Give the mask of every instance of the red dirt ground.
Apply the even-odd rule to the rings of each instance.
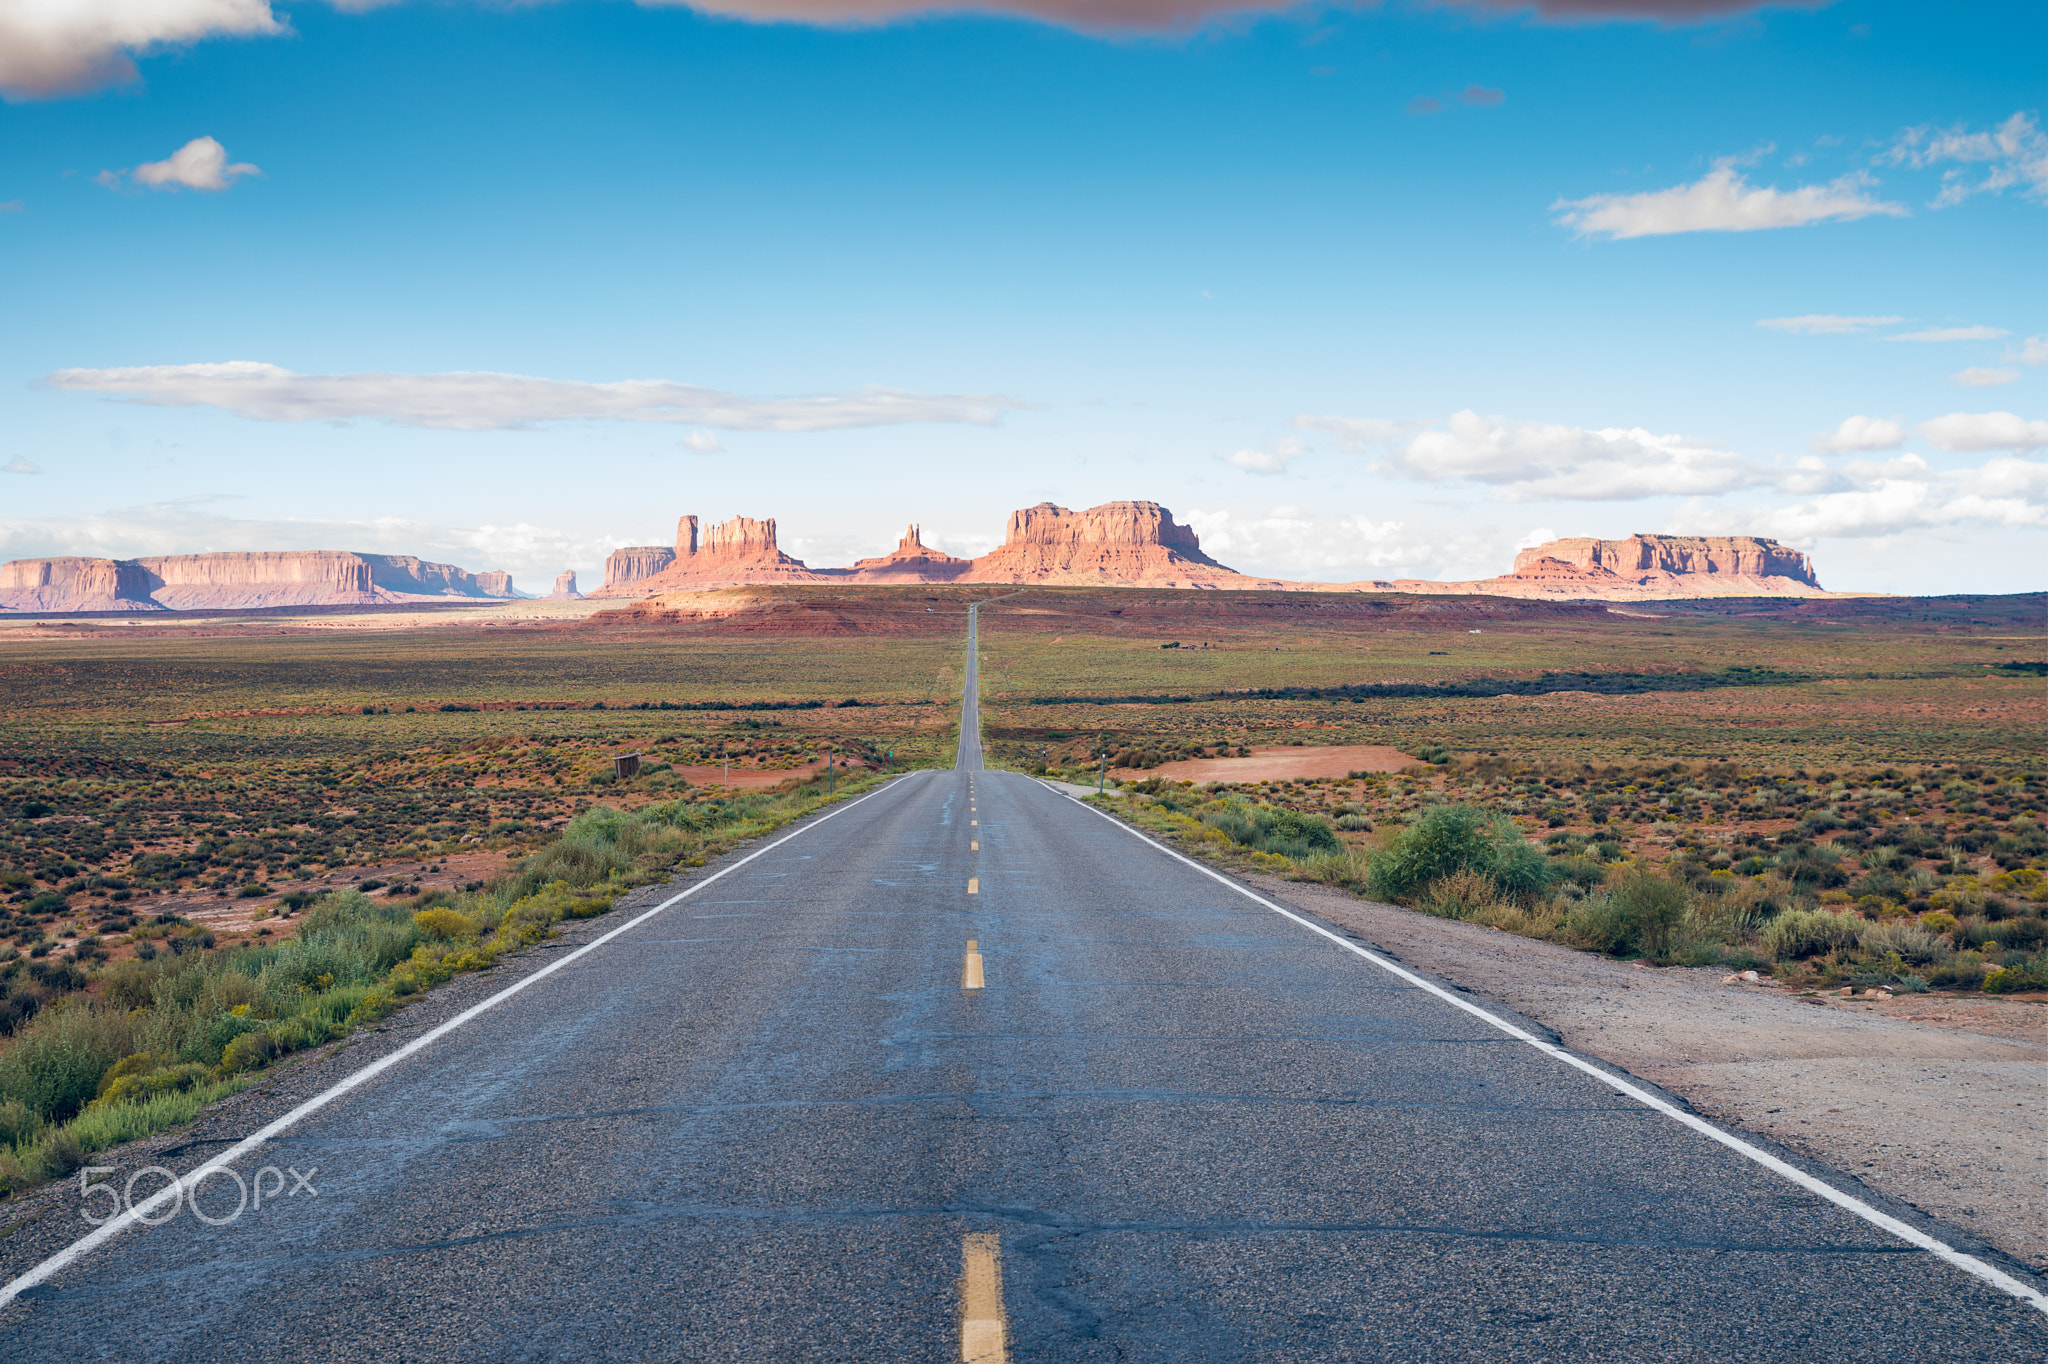
[[[1359,745],[1353,746],[1298,747],[1288,746],[1254,748],[1250,758],[1199,759],[1170,762],[1151,769],[1113,769],[1112,774],[1123,780],[1136,780],[1155,775],[1177,780],[1198,782],[1250,782],[1299,778],[1342,777],[1353,771],[1396,772],[1421,761],[1392,747]]]

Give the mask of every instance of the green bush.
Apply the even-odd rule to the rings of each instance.
[[[1611,886],[1588,896],[1570,917],[1570,932],[1585,945],[1619,955],[1664,958],[1672,952],[1681,926],[1685,924],[1695,896],[1682,882],[1638,867],[1623,874]]]
[[[1763,931],[1761,945],[1772,958],[1782,960],[1796,960],[1856,946],[1863,933],[1863,922],[1859,917],[1820,910],[1795,910],[1784,912],[1771,921]]]
[[[1870,926],[1863,930],[1858,945],[1864,955],[1879,958],[1894,953],[1905,963],[1926,965],[1947,961],[1954,951],[1944,939],[1934,934],[1903,923],[1888,923]]]
[[[1433,806],[1371,858],[1368,882],[1373,894],[1383,899],[1410,903],[1434,882],[1459,871],[1475,872],[1490,879],[1502,896],[1519,899],[1532,896],[1548,884],[1550,873],[1543,854],[1525,842],[1511,819],[1462,804]]]
[[[1305,862],[1316,855],[1342,853],[1347,850],[1332,826],[1322,818],[1269,806],[1232,805],[1228,808],[1202,815],[1203,822],[1228,835],[1234,842],[1254,850]]]

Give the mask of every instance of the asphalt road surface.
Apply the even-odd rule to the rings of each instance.
[[[958,769],[907,776],[776,844],[673,904],[396,1063],[235,1164],[246,1180],[261,1167],[312,1169],[315,1187],[213,1227],[185,1213],[92,1250],[6,1307],[0,1354],[20,1359],[1219,1360],[2016,1360],[2048,1357],[2048,1316],[1138,840],[1106,818],[1022,775],[979,771],[979,745],[963,738]],[[443,1000],[398,1015],[393,1032],[276,1086],[276,1111],[456,1007]],[[544,951],[467,988],[479,1000],[540,964]],[[232,1183],[216,1177],[201,1202],[218,1219],[235,1205]],[[984,988],[963,989],[973,940]],[[616,927],[618,910],[563,949]]]

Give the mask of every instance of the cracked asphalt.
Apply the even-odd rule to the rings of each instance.
[[[960,768],[899,779],[529,988],[310,1117],[241,1166],[317,1167],[318,1194],[276,1199],[222,1227],[189,1216],[127,1233],[6,1309],[0,1355],[10,1359],[958,1360],[962,1237],[998,1234],[1009,1353],[1014,1360],[2013,1360],[2048,1355],[2048,1318],[1270,912],[1025,776],[982,771],[971,743]],[[156,1153],[230,1138],[547,960],[540,951],[398,1015],[391,1030],[289,1071]],[[4,1244],[10,1273],[84,1230],[72,1200]],[[986,989],[960,988],[967,939],[984,954]],[[203,1196],[216,1217],[235,1201],[219,1180]],[[570,937],[585,942],[624,919],[617,911]],[[654,904],[717,868],[637,898]]]

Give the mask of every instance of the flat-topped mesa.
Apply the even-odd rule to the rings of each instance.
[[[555,578],[553,590],[542,600],[553,601],[575,601],[583,599],[583,595],[578,590],[575,570],[566,570]]]
[[[126,610],[217,610],[315,606],[384,605],[454,599],[506,599],[514,595],[510,574],[498,570],[480,574],[416,558],[335,551],[259,551],[157,556],[128,560],[69,558],[21,560],[0,566],[0,610],[47,612]]]
[[[1150,501],[1118,501],[1075,512],[1048,502],[1012,513],[1004,546],[978,559],[963,581],[1064,584],[1111,584],[1153,587],[1250,587],[1262,584],[1216,562],[1201,551],[1195,530],[1175,522],[1170,511]]]
[[[885,556],[858,560],[848,569],[828,572],[842,573],[853,582],[940,582],[958,579],[973,568],[974,561],[952,557],[922,544],[920,526],[911,523],[896,550]]]
[[[669,568],[676,560],[676,552],[665,546],[634,546],[615,549],[606,560],[604,579],[600,587],[588,595],[595,597],[635,596],[644,594],[631,590],[635,584],[654,577]]]
[[[1638,534],[1618,541],[1578,537],[1557,540],[1518,552],[1512,573],[1553,575],[1557,570],[1544,563],[1547,559],[1587,574],[1607,573],[1633,580],[1649,575],[1709,575],[1726,578],[1781,579],[1817,592],[1821,589],[1808,556],[1766,538],[1747,536],[1684,536]]]

